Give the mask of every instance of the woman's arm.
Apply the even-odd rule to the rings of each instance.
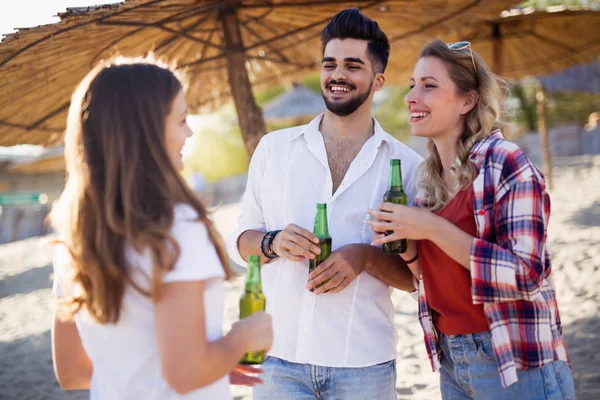
[[[163,375],[168,383],[176,392],[183,394],[210,384],[227,375],[235,368],[244,353],[251,351],[269,350],[272,340],[271,317],[265,313],[257,313],[234,324],[230,332],[222,338],[210,343],[206,337],[204,305],[204,281],[184,281],[163,284],[159,299],[155,306],[155,325]]]
[[[377,238],[373,244],[381,244],[402,238],[431,240],[450,257],[472,273],[472,295],[475,303],[497,302],[523,299],[530,300],[537,296],[542,286],[545,273],[546,216],[549,211],[549,201],[540,182],[533,177],[513,183],[508,191],[495,204],[495,221],[496,242],[491,242],[471,236],[444,219],[426,210],[388,203],[383,203],[380,207],[382,211],[369,211],[376,221],[366,221],[378,232],[393,231],[392,235]]]
[[[66,321],[62,321],[57,317],[55,311],[51,335],[53,363],[56,378],[63,389],[70,390],[89,389],[93,370],[93,366],[84,349],[74,320]]]

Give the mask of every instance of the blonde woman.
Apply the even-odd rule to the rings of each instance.
[[[236,364],[245,352],[270,349],[272,339],[271,321],[267,314],[259,313],[236,323],[227,335],[222,336],[224,293],[223,280],[232,277],[226,254],[205,208],[180,177],[182,148],[191,131],[186,121],[187,109],[183,84],[168,67],[147,59],[121,59],[96,66],[82,81],[72,97],[65,139],[65,153],[68,177],[65,189],[52,214],[52,221],[61,241],[56,250],[54,291],[59,301],[51,336],[56,377],[65,389],[90,389],[91,399],[230,399],[228,374],[232,382],[253,385],[261,380],[245,374],[258,370],[237,368]]]
[[[519,147],[503,138],[499,128],[499,112],[502,96],[497,81],[480,57],[473,52],[468,41],[449,45],[434,40],[425,46],[414,69],[406,101],[410,112],[411,134],[428,139],[429,154],[420,167],[419,190],[414,208],[382,203],[379,211],[369,210],[374,219],[367,222],[379,233],[373,243],[378,244],[402,238],[409,238],[409,249],[402,257],[419,280],[419,316],[425,335],[425,343],[434,369],[439,369],[442,399],[574,399],[574,388],[560,323],[555,294],[550,282],[551,266],[546,244],[546,233],[550,209],[550,201],[543,177]],[[385,237],[385,231],[394,231]]]

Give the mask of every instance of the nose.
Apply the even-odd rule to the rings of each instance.
[[[336,80],[342,80],[346,79],[346,76],[341,66],[337,66],[331,74],[331,79]]]
[[[406,101],[407,106],[410,106],[412,104],[416,104],[418,101],[418,97],[417,92],[413,86],[412,90],[411,88],[405,98],[405,103]]]

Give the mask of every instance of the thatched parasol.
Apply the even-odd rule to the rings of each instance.
[[[445,40],[450,41],[466,40],[471,42],[475,51],[483,57],[494,73],[508,79],[517,79],[526,76],[535,76],[560,72],[568,67],[588,62],[597,58],[600,53],[600,12],[583,9],[575,9],[561,6],[548,8],[542,11],[537,11],[531,8],[503,12],[501,17],[487,21],[473,22],[442,35]],[[537,95],[538,122],[545,174],[550,188],[552,186],[552,164],[548,137],[544,87],[539,83]]]
[[[158,55],[176,61],[189,72],[191,85],[188,100],[193,112],[213,110],[232,97],[235,103],[246,146],[251,153],[265,130],[261,112],[254,102],[251,89],[280,83],[318,66],[320,62],[320,31],[333,15],[344,8],[357,7],[378,22],[399,47],[414,37],[434,36],[434,32],[484,17],[494,16],[517,2],[505,0],[456,0],[432,1],[398,0],[388,1],[366,0],[343,1],[291,0],[127,0],[122,4],[70,9],[60,15],[60,23],[20,31],[6,36],[0,46],[0,145],[12,145],[21,143],[54,144],[61,140],[70,95],[75,85],[96,62],[116,52],[130,56],[137,56],[152,50]],[[397,59],[393,49],[391,64]],[[391,79],[398,69],[390,69]]]
[[[537,76],[559,72],[568,67],[593,61],[600,53],[600,12],[584,9],[571,9],[564,7],[551,7],[540,12],[530,8],[503,12],[501,17],[486,21],[474,22],[454,30],[453,34],[444,36],[447,40],[466,40],[471,42],[475,51],[483,57],[496,74],[508,79],[517,79],[527,76]]]

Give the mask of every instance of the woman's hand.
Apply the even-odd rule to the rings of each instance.
[[[437,225],[439,217],[425,209],[384,202],[380,204],[380,211],[372,210],[367,210],[373,219],[364,221],[370,225],[374,232],[378,234],[373,240],[372,244],[379,245],[401,239],[409,239],[416,240],[429,239],[432,231],[434,231]],[[389,235],[385,236],[385,232],[393,232]]]
[[[253,375],[259,374],[263,372],[263,370],[257,367],[246,365],[238,364],[229,374],[230,384],[235,385],[248,386],[252,387],[258,384],[262,384],[263,380],[258,377]]]

